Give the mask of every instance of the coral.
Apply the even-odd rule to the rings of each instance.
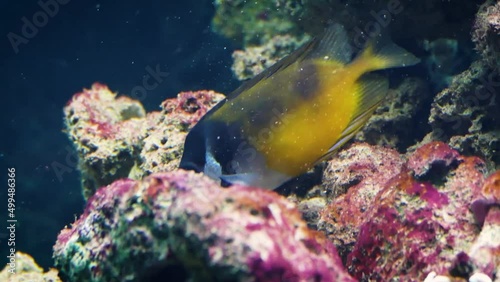
[[[420,147],[413,153],[408,157],[407,165],[413,172],[416,178],[422,178],[426,175],[431,174],[432,169],[434,173],[433,177],[442,177],[442,173],[435,173],[440,168],[446,168],[453,167],[457,161],[460,155],[456,150],[454,150],[447,145],[441,142],[435,142],[431,143],[428,143]]]
[[[71,227],[61,232],[54,248],[55,263],[65,278],[74,281],[139,281],[172,275],[202,281],[354,281],[344,270],[334,247],[321,233],[308,229],[294,205],[276,193],[262,189],[235,185],[229,189],[223,189],[210,179],[200,174],[180,170],[175,172],[153,174],[140,181],[127,179],[119,180],[108,186],[100,189],[89,199],[85,212]]]
[[[354,45],[359,49],[379,31],[388,30],[394,39],[408,39],[408,34],[412,35],[413,42],[408,44],[417,46],[421,53],[425,52],[422,45],[425,39],[430,42],[445,37],[458,42],[459,47],[465,42],[469,41],[468,34],[461,32],[470,28],[478,4],[473,1],[466,1],[458,5],[454,3],[439,2],[428,0],[417,2],[405,0],[378,1],[366,0],[345,2],[340,0],[277,0],[255,1],[227,0],[218,0],[215,5],[216,13],[213,22],[214,30],[235,41],[244,48],[252,46],[266,44],[273,36],[286,34],[296,37],[301,37],[306,33],[310,35],[316,35],[333,22],[340,23],[346,27],[354,41]]]
[[[330,240],[336,244],[340,253],[344,256],[349,252],[356,240],[360,225],[366,217],[368,212],[372,209],[373,203],[378,192],[383,189],[385,182],[398,174],[402,170],[403,161],[400,156],[395,150],[372,146],[365,144],[356,144],[342,151],[329,162],[324,172],[322,184],[323,190],[329,197],[333,198],[329,205],[321,211],[318,226],[318,230],[325,232]]]
[[[496,99],[498,88],[498,73],[489,71],[482,60],[474,63],[468,70],[455,77],[451,85],[436,95],[433,102],[429,119],[432,130],[424,139],[423,144],[429,140],[439,140],[446,141],[454,148],[465,154],[478,155],[487,160],[490,166],[500,163],[500,159],[497,153],[500,149],[500,128],[496,120],[500,119],[500,113],[497,109]]]
[[[296,26],[291,22],[288,14],[282,9],[276,6],[275,0],[248,1],[236,0],[215,0],[216,12],[213,19],[212,26],[215,31],[231,39],[240,44],[249,45],[261,44],[268,41],[271,37],[281,34],[285,34],[296,33]]]
[[[96,83],[91,88],[74,95],[64,109],[66,130],[77,151],[82,178],[83,193],[86,198],[90,197],[98,187],[107,185],[120,178],[127,177],[138,179],[150,173],[158,171],[171,170],[177,166],[182,152],[182,145],[188,130],[193,125],[213,106],[222,99],[224,95],[209,91],[185,92],[179,94],[177,99],[169,99],[162,103],[162,111],[146,114],[140,102],[124,96],[116,97],[116,93],[111,92],[106,86]]]
[[[274,64],[279,60],[301,46],[308,38],[307,36],[300,40],[289,35],[278,35],[275,36],[265,44],[260,46],[249,47],[244,50],[237,50],[232,54],[234,62],[232,66],[232,70],[236,76],[237,79],[242,80],[248,80]]]
[[[66,108],[68,131],[76,146],[99,144],[97,151],[100,155],[85,155],[79,151],[84,164],[98,156],[106,160],[118,161],[112,151],[105,155],[106,148],[122,139],[128,151],[134,151],[133,165],[127,172],[128,179],[117,180],[97,191],[86,189],[90,198],[85,212],[70,228],[62,231],[54,248],[54,259],[64,278],[75,280],[105,281],[120,274],[119,280],[133,281],[148,280],[165,274],[198,280],[269,280],[278,279],[306,280],[316,276],[328,282],[336,275],[349,282],[351,278],[344,272],[341,257],[353,276],[359,279],[387,280],[394,279],[413,281],[422,280],[432,273],[468,279],[474,274],[492,277],[496,272],[498,246],[496,236],[498,228],[498,172],[485,179],[486,164],[477,157],[466,157],[443,142],[431,142],[417,148],[405,156],[392,149],[360,143],[356,143],[341,151],[326,164],[321,185],[302,195],[296,194],[300,189],[291,188],[288,201],[273,192],[236,185],[226,190],[202,175],[176,170],[186,132],[223,96],[210,91],[184,92],[162,104],[162,111],[138,115],[125,120],[116,115],[124,108],[137,109],[140,105],[126,98],[111,105],[115,98],[107,88],[98,85],[74,98]],[[411,89],[409,82],[403,82],[400,92]],[[409,120],[401,113],[401,119]],[[334,246],[340,250],[340,258]]]
[[[500,39],[499,35],[500,31],[500,2],[489,0],[482,5],[480,7],[476,17],[472,34],[472,39],[476,45],[476,49],[483,59],[490,67],[495,68],[500,64]]]
[[[500,207],[497,201],[497,206],[491,207],[485,219],[481,232],[471,247],[469,251],[470,262],[475,272],[479,271],[491,277],[498,276],[500,272]]]
[[[500,117],[497,105],[500,77],[496,68],[499,56],[497,50],[499,45],[498,36],[498,18],[499,4],[494,1],[487,1],[481,7],[476,16],[476,21],[472,33],[472,38],[481,57],[462,73],[454,77],[450,86],[437,94],[432,105],[429,121],[433,131],[424,138],[423,143],[433,140],[440,140],[448,142],[452,147],[465,154],[481,156],[486,160],[490,168],[500,165],[500,158],[498,152],[500,148],[500,127],[498,121]]]
[[[472,202],[471,208],[474,214],[476,220],[478,224],[482,225],[488,212],[491,207],[498,206],[500,205],[500,171],[497,171],[488,177],[485,182],[481,190],[481,194]]]
[[[40,266],[37,265],[33,258],[29,255],[18,251],[16,254],[16,259],[15,266],[16,270],[15,274],[9,273],[10,265],[8,264],[0,273],[0,281],[11,282],[33,281],[42,282],[61,282],[58,276],[58,271],[55,269],[51,269],[45,273]]]
[[[334,197],[319,214],[318,229],[326,233],[336,245],[350,272],[354,277],[363,281],[388,281],[392,279],[404,281],[423,281],[431,272],[469,279],[475,272],[494,277],[494,266],[498,265],[496,257],[498,245],[495,233],[499,226],[496,205],[491,205],[483,228],[478,228],[470,204],[476,200],[493,196],[482,196],[496,189],[496,174],[485,180],[486,164],[478,158],[462,156],[443,142],[433,142],[420,147],[404,159],[394,150],[363,144],[355,144],[341,152],[328,163],[323,182],[323,191],[338,191],[328,194]],[[470,268],[463,268],[463,264],[457,263],[465,256],[470,257]],[[480,249],[490,255],[478,255]]]
[[[134,165],[134,160],[138,154],[137,146],[140,140],[139,136],[142,126],[142,120],[145,116],[145,111],[140,103],[127,97],[116,97],[116,93],[111,92],[106,86],[96,83],[90,89],[86,89],[82,92],[74,95],[64,109],[66,131],[70,139],[74,144],[80,160],[79,167],[82,174],[82,184],[85,190],[84,195],[88,198],[97,187],[111,183],[115,179],[127,176],[129,171]]]
[[[139,155],[139,169],[132,172],[129,176],[135,179],[140,179],[145,176],[155,172],[170,171],[178,167],[183,150],[184,141],[188,132],[203,116],[206,112],[224,98],[223,94],[219,94],[212,91],[197,91],[195,92],[181,92],[176,99],[167,99],[161,105],[162,111],[148,113],[147,120],[142,137],[142,149]]]

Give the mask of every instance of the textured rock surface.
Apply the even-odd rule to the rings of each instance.
[[[475,22],[473,31],[472,38],[476,45],[476,49],[487,64],[493,68],[496,68],[500,62],[500,39],[499,35],[500,31],[500,3],[493,0],[487,0],[484,4],[480,6]]]
[[[324,190],[348,191],[333,199],[321,212],[318,225],[337,246],[351,274],[362,281],[398,279],[402,281],[423,281],[430,272],[468,279],[475,273],[481,273],[493,278],[498,264],[496,256],[498,249],[497,236],[493,235],[498,228],[497,211],[490,192],[496,187],[496,174],[485,180],[486,164],[478,158],[462,156],[443,142],[433,142],[419,148],[403,160],[396,151],[363,144],[355,144],[330,161],[324,175]],[[479,228],[471,209],[471,203],[480,199],[490,199],[484,226]],[[468,269],[457,263],[467,257]]]
[[[308,38],[307,36],[300,40],[295,37],[288,35],[276,35],[265,44],[260,46],[249,47],[244,50],[238,50],[233,53],[233,58],[234,62],[233,64],[232,69],[238,80],[246,80],[251,78],[260,73],[274,64],[282,58],[300,47]]]
[[[15,274],[9,273],[10,266],[8,264],[0,273],[0,281],[7,282],[61,282],[58,276],[58,271],[55,269],[51,269],[45,273],[43,270],[34,260],[30,255],[20,252],[16,252],[16,269]]]
[[[469,155],[477,155],[483,157],[490,168],[499,167],[500,161],[500,122],[500,111],[498,111],[498,94],[500,90],[500,75],[496,69],[499,61],[499,46],[498,24],[500,5],[494,1],[486,1],[480,8],[477,14],[475,24],[472,30],[472,38],[481,57],[462,73],[454,77],[450,86],[437,94],[432,105],[429,120],[432,130],[424,139],[422,143],[432,140],[443,140],[462,153]]]
[[[146,114],[140,102],[124,96],[118,97],[105,86],[100,84],[94,84],[91,89],[86,89],[82,92],[74,95],[64,109],[66,130],[77,151],[82,178],[83,193],[86,198],[90,197],[97,188],[109,184],[115,180],[125,177],[138,179],[153,172],[171,170],[177,166],[182,152],[182,145],[189,129],[212,107],[219,101],[223,99],[223,95],[210,91],[186,92],[180,93],[177,99],[169,99],[162,103],[162,111]]]
[[[176,171],[168,173],[153,174],[142,181],[120,180],[100,189],[90,198],[85,212],[71,227],[61,232],[53,249],[56,265],[65,277],[73,281],[142,281],[147,278],[154,279],[156,272],[172,271],[171,275],[190,277],[198,281],[271,281],[355,281],[346,274],[333,245],[321,233],[308,229],[294,205],[275,193],[257,188],[235,186],[225,190],[205,176],[191,172]]]
[[[410,33],[418,38],[436,38],[445,35],[452,36],[454,31],[469,29],[472,22],[472,17],[477,8],[477,3],[473,1],[463,1],[460,6],[455,3],[439,2],[428,0],[417,2],[406,0],[377,1],[365,0],[348,2],[337,0],[271,0],[259,1],[227,0],[217,0],[215,4],[216,14],[213,21],[216,31],[234,40],[243,45],[252,44],[263,44],[275,35],[286,34],[297,36],[307,32],[312,33],[320,31],[332,21],[338,22],[344,25],[354,32],[363,31],[367,34],[377,29],[374,25],[378,23],[378,28],[386,28],[390,25],[393,35],[405,37]],[[450,22],[449,18],[460,19],[460,22]]]
[[[360,224],[366,219],[367,214],[372,210],[376,195],[384,188],[384,183],[401,172],[403,160],[395,150],[363,144],[356,144],[342,151],[328,163],[324,173],[322,185],[323,189],[332,200],[320,213],[318,229],[326,233],[328,237],[338,248],[343,257],[350,251],[358,236]]]
[[[490,71],[481,60],[472,64],[470,69],[455,77],[451,86],[437,94],[432,105],[429,121],[433,131],[424,138],[424,142],[431,139],[446,141],[454,148],[465,154],[478,155],[484,158],[488,163],[490,167],[500,164],[500,158],[498,153],[500,149],[500,129],[499,125],[500,113],[498,109],[497,94],[500,86],[498,73]]]
[[[217,0],[214,2],[216,10],[213,20],[212,26],[215,31],[233,40],[238,44],[247,45],[261,44],[268,41],[275,35],[284,34],[296,33],[297,26],[291,21],[290,16],[285,10],[281,9],[275,0],[248,1],[242,0]]]
[[[406,78],[395,88],[390,90],[387,96],[368,121],[364,128],[355,136],[354,140],[394,148],[401,152],[405,152],[407,147],[414,144],[418,140],[423,137],[424,133],[427,129],[426,124],[426,115],[421,112],[429,102],[432,97],[429,87],[422,80],[415,78]]]

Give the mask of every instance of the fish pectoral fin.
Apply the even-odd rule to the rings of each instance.
[[[379,75],[371,74],[364,74],[356,83],[357,87],[356,94],[359,100],[357,109],[347,127],[343,131],[341,135],[333,146],[329,149],[327,153],[320,157],[317,162],[325,160],[332,156],[337,150],[347,142],[364,126],[375,110],[380,104],[382,102],[388,91],[388,81],[386,78]]]

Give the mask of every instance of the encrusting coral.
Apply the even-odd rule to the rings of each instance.
[[[495,277],[498,244],[493,241],[498,227],[498,172],[486,180],[487,171],[485,163],[477,157],[466,157],[443,142],[430,142],[405,156],[392,149],[360,143],[355,143],[339,152],[326,166],[318,193],[312,195],[289,195],[289,201],[275,193],[252,187],[235,186],[225,189],[202,175],[177,170],[169,161],[157,164],[158,170],[144,169],[133,179],[117,180],[99,189],[89,200],[85,213],[69,228],[62,231],[54,248],[54,258],[62,276],[72,280],[104,281],[120,272],[129,281],[152,279],[162,273],[197,279],[253,279],[259,281],[289,278],[296,282],[316,276],[327,282],[335,275],[346,281],[351,280],[344,267],[356,278],[369,277],[378,281],[396,278],[411,281],[422,280],[432,273],[468,278],[477,273]],[[148,134],[134,132],[141,142],[137,168],[144,168],[146,163],[160,162],[168,150],[147,150],[154,144],[163,142],[159,136],[167,135],[171,142],[167,148],[180,152],[186,131],[213,105],[212,92],[185,92],[176,99],[170,99],[163,103],[163,110],[135,119]],[[95,132],[95,123],[79,123],[78,132]],[[90,135],[70,133],[76,145]],[[106,145],[107,136],[94,133],[95,143]],[[170,127],[184,134],[171,139]],[[121,128],[112,132],[133,132],[130,129]],[[466,261],[468,266],[465,271],[458,262]],[[126,122],[116,124],[136,126]],[[78,104],[89,104],[82,99]],[[178,153],[171,158],[180,158]]]
[[[106,86],[96,83],[90,89],[86,89],[75,95],[64,108],[66,131],[74,145],[79,158],[79,166],[82,176],[83,193],[86,198],[90,197],[98,187],[110,184],[115,180],[126,177],[140,179],[146,175],[159,171],[168,171],[177,167],[182,153],[182,145],[189,129],[212,107],[225,96],[211,91],[184,92],[180,93],[177,98],[164,101],[161,106],[163,111],[156,111],[146,114],[140,102],[124,96],[117,97],[116,93],[111,92]]]
[[[0,281],[9,282],[24,282],[28,281],[45,282],[59,282],[63,281],[58,277],[58,270],[51,268],[49,271],[45,272],[43,270],[34,260],[30,255],[29,255],[19,251],[15,253],[16,258],[14,263],[15,267],[14,268],[8,263],[3,270],[0,271]]]
[[[84,194],[89,200],[84,214],[70,227],[61,231],[54,249],[54,258],[62,276],[71,281],[107,281],[114,278],[123,281],[145,281],[169,275],[180,280],[325,281],[500,281],[500,172],[491,172],[499,163],[500,137],[498,101],[498,79],[500,3],[488,0],[479,8],[471,34],[479,56],[462,74],[446,71],[444,88],[433,97],[432,90],[437,86],[415,77],[391,77],[392,88],[385,101],[352,143],[318,169],[322,177],[321,183],[309,191],[311,183],[281,190],[288,198],[254,187],[235,186],[224,188],[202,175],[176,169],[187,131],[224,96],[211,91],[184,92],[162,104],[162,111],[146,114],[140,103],[125,97],[118,97],[103,85],[97,84],[74,97],[65,108],[66,129],[79,155]],[[408,49],[422,56],[439,56],[438,43],[445,42],[457,52],[469,38],[469,34],[455,30],[470,30],[476,3],[468,0],[463,6],[433,1],[360,1],[347,5],[342,1],[313,1],[271,0],[259,2],[216,0],[215,29],[238,42],[246,50],[235,52],[233,69],[240,79],[249,79],[301,44],[305,32],[313,34],[327,25],[325,19],[333,17],[343,24],[356,42],[371,39],[365,29],[370,24],[383,28],[387,18],[391,21],[390,35],[396,42],[408,34],[415,36],[415,44]],[[252,10],[243,18],[238,16],[243,8]],[[284,13],[279,25],[269,28]],[[235,24],[220,25],[222,18]],[[440,25],[439,31],[431,27]]]
[[[492,231],[500,228],[494,220],[485,227],[478,229],[477,213],[470,207],[475,202],[487,203],[479,209],[480,215],[496,216],[496,208],[489,208],[500,203],[490,194],[481,191],[491,191],[498,173],[491,176],[486,180],[486,164],[478,158],[462,156],[443,142],[432,142],[421,147],[406,157],[401,156],[394,150],[363,144],[356,144],[340,153],[329,162],[324,177],[323,186],[325,191],[344,191],[342,195],[336,197],[322,210],[317,224],[320,231],[324,231],[336,245],[346,262],[346,266],[353,277],[385,281],[392,279],[399,279],[403,281],[421,281],[432,271],[443,274],[450,274],[467,279],[474,273],[479,272],[495,277],[497,260],[493,254],[498,251],[500,244],[496,243]],[[472,258],[468,263],[469,267],[465,271],[456,267],[455,261],[459,258],[458,254],[466,254]],[[477,244],[486,245],[485,250],[490,256],[483,256],[484,261],[477,261]]]
[[[472,32],[472,38],[481,57],[469,67],[469,69],[454,78],[450,86],[437,94],[432,105],[429,120],[432,130],[425,138],[423,142],[430,140],[440,140],[448,142],[451,146],[464,153],[483,157],[488,163],[489,167],[498,167],[500,163],[500,127],[498,122],[500,115],[498,108],[498,93],[500,89],[500,76],[495,66],[500,54],[494,50],[499,49],[498,30],[498,22],[500,5],[494,1],[488,1],[480,7],[476,18],[476,22]]]
[[[224,189],[207,177],[200,174],[180,170],[174,172],[152,174],[141,181],[121,180],[100,189],[89,200],[84,214],[68,229],[62,231],[53,249],[56,265],[67,279],[74,281],[143,281],[148,278],[155,282],[154,277],[169,269],[178,276],[190,277],[196,281],[354,281],[345,271],[333,245],[321,233],[309,230],[294,205],[276,193],[258,188],[239,186]]]

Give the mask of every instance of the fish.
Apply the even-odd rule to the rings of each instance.
[[[315,38],[242,85],[203,116],[187,135],[179,168],[201,172],[223,184],[239,184],[270,189],[275,189],[287,181],[302,174],[320,162],[329,158],[361,129],[387,94],[389,87],[388,79],[374,71],[415,65],[421,61],[417,57],[388,40],[372,42],[356,54],[349,42],[346,30],[339,24],[333,24],[320,36]]]

